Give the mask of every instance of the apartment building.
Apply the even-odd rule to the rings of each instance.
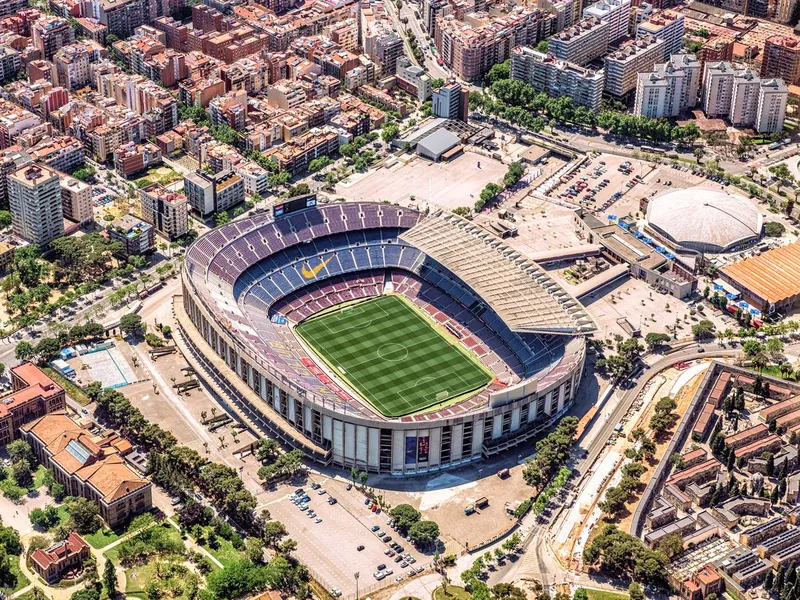
[[[589,18],[580,21],[571,27],[555,35],[549,39],[549,50],[556,58],[565,62],[573,63],[581,66],[606,54],[608,48],[610,24],[597,18]]]
[[[45,248],[56,238],[62,236],[64,231],[59,174],[46,166],[31,163],[22,167],[8,177],[10,210],[12,217],[12,227],[15,234],[21,238]]]
[[[781,78],[789,85],[800,85],[800,38],[793,36],[784,36],[776,35],[766,39],[762,56],[760,76],[764,78]]]
[[[622,45],[620,49],[607,55],[604,60],[605,70],[605,91],[616,97],[624,97],[636,89],[639,73],[651,72],[657,63],[663,62],[665,55],[665,43],[663,39],[648,35],[640,37]]]
[[[268,158],[273,158],[278,161],[280,168],[289,172],[293,175],[301,173],[307,169],[310,162],[315,158],[333,154],[339,150],[339,133],[331,128],[324,127],[310,130],[280,146],[271,148],[264,153]]]
[[[583,19],[597,19],[609,23],[608,36],[608,43],[613,44],[622,38],[628,36],[631,17],[631,0],[599,0],[583,9]]]
[[[264,169],[254,162],[250,161],[241,161],[232,167],[235,173],[240,176],[243,181],[245,195],[249,197],[256,194],[265,199],[269,194],[269,172]]]
[[[121,243],[121,253],[125,257],[144,254],[152,251],[155,247],[155,231],[152,225],[132,215],[128,214],[118,218],[111,222],[106,230],[110,238]]]
[[[269,87],[267,95],[267,102],[271,105],[285,110],[289,110],[300,106],[306,102],[307,96],[304,88],[297,82],[286,80],[281,80]]]
[[[159,184],[153,184],[139,190],[142,214],[143,219],[154,226],[157,233],[172,241],[188,233],[189,229],[188,220],[188,200],[183,194],[170,191],[166,188]]]
[[[156,145],[150,142],[139,144],[131,141],[117,147],[114,152],[114,167],[116,171],[126,178],[136,174],[141,173],[152,167],[162,163],[162,157],[160,148]]]
[[[67,175],[65,175],[60,179],[61,190],[62,210],[64,217],[76,223],[85,224],[91,223],[93,219],[92,200],[92,186]]]
[[[708,117],[727,117],[735,127],[751,127],[760,133],[780,131],[783,125],[788,97],[788,89],[783,80],[772,78],[761,78],[750,68],[735,70],[729,62],[707,63],[704,78],[704,90],[703,107]]]
[[[53,470],[55,480],[65,486],[67,495],[83,497],[96,502],[100,508],[100,515],[109,527],[115,527],[134,516],[152,507],[152,487],[150,482],[138,476],[126,463],[124,456],[132,451],[131,443],[113,431],[94,432],[83,428],[62,412],[55,412],[41,417],[23,426],[20,434],[31,446],[37,458],[45,467]]]
[[[733,90],[733,83],[735,71],[730,62],[710,62],[706,64],[703,79],[703,100],[702,104],[703,110],[708,118],[727,117],[730,113]]]
[[[88,86],[91,82],[91,75],[90,64],[101,60],[107,57],[107,52],[103,46],[91,40],[85,40],[63,47],[55,53],[53,60],[58,85],[72,91]]]
[[[68,20],[58,17],[49,16],[38,19],[31,27],[31,34],[33,45],[40,53],[42,58],[46,60],[51,60],[60,48],[71,44],[75,41],[74,30],[71,24]]]
[[[245,197],[244,184],[242,178],[231,170],[226,170],[212,175],[199,170],[184,177],[184,191],[190,206],[201,218],[205,218],[216,212],[230,209],[244,201]],[[285,144],[282,148],[290,144]]]
[[[379,66],[383,76],[392,75],[396,73],[397,60],[404,55],[403,44],[402,38],[396,32],[392,31],[376,37],[373,43],[372,52],[369,54],[371,59]]]
[[[466,122],[468,118],[468,91],[463,89],[460,83],[452,80],[437,90],[433,92],[432,109],[432,114],[438,117],[461,120]]]
[[[22,68],[22,60],[20,52],[11,47],[4,45],[0,46],[0,83],[4,83],[16,76]]]
[[[538,91],[547,93],[551,97],[570,97],[576,105],[586,107],[596,112],[600,110],[602,95],[605,84],[605,70],[597,71],[559,60],[550,54],[545,54],[528,47],[516,47],[512,55],[511,64],[511,77],[525,82]]]
[[[668,60],[672,55],[680,52],[685,29],[684,19],[684,15],[668,10],[663,10],[655,13],[646,19],[640,22],[636,27],[636,39],[648,36],[650,36],[664,40],[664,60]]]
[[[90,0],[85,3],[87,16],[94,18],[101,24],[107,28],[107,34],[112,34],[122,39],[126,38],[132,35],[135,29],[146,23],[149,19],[148,11],[145,0]]]
[[[761,85],[760,77],[750,68],[746,68],[735,73],[732,80],[731,107],[729,118],[731,124],[737,127],[749,127],[755,123],[759,102],[759,93]]]
[[[685,54],[678,54],[672,56],[668,62],[656,65],[651,73],[642,73],[638,76],[634,106],[634,114],[653,118],[670,117],[675,117],[685,111],[694,107],[697,103],[700,69],[699,62],[694,56]]]
[[[492,66],[509,58],[515,46],[526,46],[535,47],[538,42],[546,38],[554,31],[555,19],[551,13],[538,8],[517,7],[509,13],[500,17],[494,17],[486,13],[471,13],[465,16],[465,21],[459,21],[452,15],[446,17],[438,16],[435,39],[436,46],[441,58],[457,77],[466,80],[476,80],[482,77]]]
[[[38,126],[42,122],[40,117],[10,101],[0,98],[0,149],[7,148],[12,145],[18,136],[30,128]]]
[[[28,149],[28,153],[35,162],[45,165],[53,169],[64,172],[71,172],[84,164],[84,149],[81,142],[70,136],[59,136],[54,138],[47,136]]]
[[[18,146],[11,147],[0,150],[0,208],[7,210],[9,207],[8,182],[8,176],[25,164],[30,163],[32,160],[28,153]]]
[[[0,397],[0,446],[4,446],[20,437],[20,429],[25,423],[49,413],[64,410],[66,403],[66,398],[64,390],[54,382],[42,371],[32,363],[26,362],[10,369],[12,390]]]
[[[761,79],[758,104],[754,128],[759,133],[771,133],[781,131],[783,127],[788,99],[788,88],[782,79]]]
[[[426,74],[424,69],[411,63],[409,59],[404,56],[397,61],[397,86],[415,96],[419,102],[424,102],[430,98],[432,93],[431,81],[430,77]]]

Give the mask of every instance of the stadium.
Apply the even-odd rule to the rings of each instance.
[[[313,195],[275,205],[272,210],[220,226],[195,241],[184,259],[182,303],[176,302],[180,337],[203,372],[259,427],[323,464],[349,466],[398,476],[454,467],[503,451],[550,427],[571,403],[579,383],[585,356],[585,335],[596,327],[584,309],[537,265],[469,221],[443,211],[429,214],[403,207],[377,203],[318,203]]]

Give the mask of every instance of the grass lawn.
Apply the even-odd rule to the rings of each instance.
[[[42,369],[45,373],[65,390],[66,394],[81,405],[85,406],[89,404],[91,400],[83,389],[50,367],[42,367]]]
[[[159,183],[165,186],[176,182],[182,179],[182,175],[175,171],[169,167],[164,165],[164,166],[153,167],[148,170],[147,174],[134,180],[134,185],[138,188],[142,188],[154,183]]]
[[[93,547],[99,549],[104,547],[112,543],[124,535],[125,535],[126,531],[124,528],[119,530],[112,530],[106,527],[104,527],[91,534],[82,536]]]
[[[762,369],[762,374],[782,379],[792,381],[797,381],[797,377],[794,373],[790,377],[786,377],[780,370],[778,366],[774,365],[768,365]]]
[[[469,600],[472,596],[463,587],[455,586],[449,585],[451,586],[447,586],[447,592],[445,595],[443,587],[439,587],[434,590],[433,596],[433,600]]]
[[[600,590],[585,588],[588,594],[589,600],[629,600],[629,595],[626,593],[622,593]]]
[[[230,542],[220,537],[217,537],[218,548],[212,549],[208,544],[201,546],[206,550],[225,567],[226,567],[235,562],[244,558],[244,554],[234,548]],[[218,568],[216,564],[212,562],[212,566],[216,569]]]
[[[397,417],[418,412],[439,405],[445,405],[466,394],[476,392],[490,383],[492,376],[480,363],[447,334],[439,331],[416,308],[394,294],[354,304],[313,317],[298,325],[295,330],[316,352],[321,359],[344,379],[382,414],[387,417]]]

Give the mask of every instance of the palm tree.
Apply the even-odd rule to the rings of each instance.
[[[224,449],[226,447],[225,444],[225,435],[223,435],[218,438],[220,442],[220,448]]]
[[[234,429],[234,430],[231,431],[231,435],[235,443],[239,443],[238,438],[237,440],[238,431]]]
[[[212,407],[211,410],[212,419],[216,414],[217,410],[216,407]]]
[[[208,442],[204,442],[203,445],[205,452],[208,453],[208,446],[209,446]]]
[[[207,418],[207,412],[205,411],[201,411],[201,422],[205,423]]]

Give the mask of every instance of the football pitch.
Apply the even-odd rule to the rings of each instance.
[[[453,341],[452,343],[412,306],[398,296],[389,295],[349,305],[311,317],[297,326],[294,330],[340,378],[344,380],[384,416],[392,418],[415,413],[439,405],[443,405],[484,388],[494,378],[489,371]]]

